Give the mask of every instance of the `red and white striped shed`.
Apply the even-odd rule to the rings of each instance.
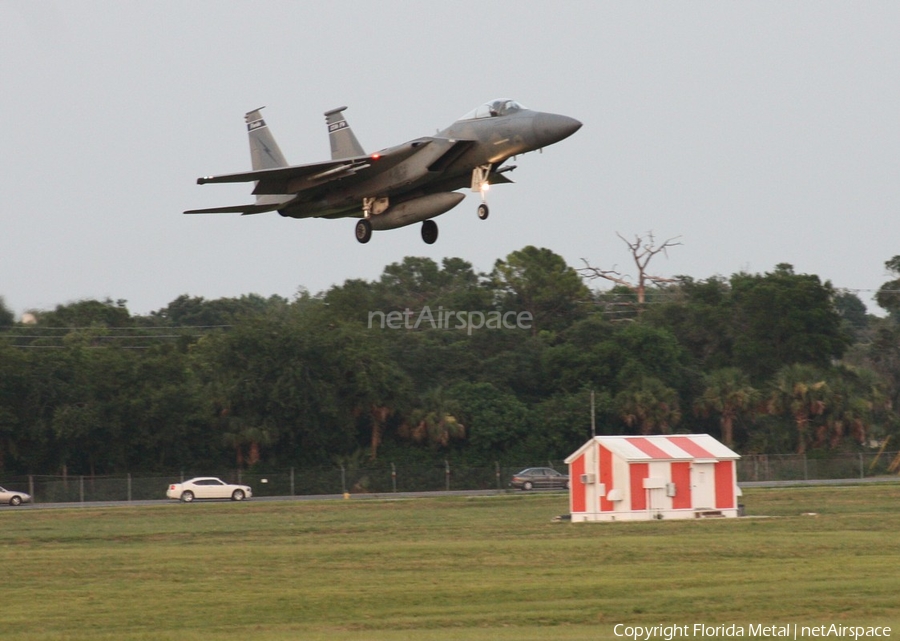
[[[685,435],[613,436],[595,436],[564,461],[569,465],[570,483],[570,513],[573,522],[681,518],[712,516],[736,517],[738,513],[737,497],[741,494],[737,485],[735,462],[740,456],[711,436],[703,434]]]

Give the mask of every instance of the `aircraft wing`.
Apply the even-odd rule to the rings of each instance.
[[[275,194],[295,194],[333,181],[351,178],[364,179],[390,169],[421,150],[432,142],[431,138],[423,138],[406,144],[369,155],[346,158],[301,165],[251,171],[241,173],[202,177],[197,179],[197,184],[219,183],[258,182],[252,193],[256,195]],[[242,212],[250,206],[239,206],[234,210]],[[254,210],[246,213],[259,213]]]

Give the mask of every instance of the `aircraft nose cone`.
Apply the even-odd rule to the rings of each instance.
[[[539,142],[539,146],[546,146],[562,140],[572,135],[582,126],[581,122],[573,118],[567,116],[549,113],[539,113],[534,119],[533,124],[534,132]]]

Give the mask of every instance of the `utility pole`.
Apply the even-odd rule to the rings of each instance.
[[[591,418],[592,438],[596,436],[595,413],[595,399],[594,390],[591,390],[591,408],[590,406],[591,412]]]

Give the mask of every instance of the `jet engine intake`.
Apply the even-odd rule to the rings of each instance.
[[[389,207],[384,213],[371,216],[369,220],[373,230],[387,230],[394,229],[432,218],[444,213],[456,206],[465,198],[464,194],[453,192],[442,192],[405,201]]]

